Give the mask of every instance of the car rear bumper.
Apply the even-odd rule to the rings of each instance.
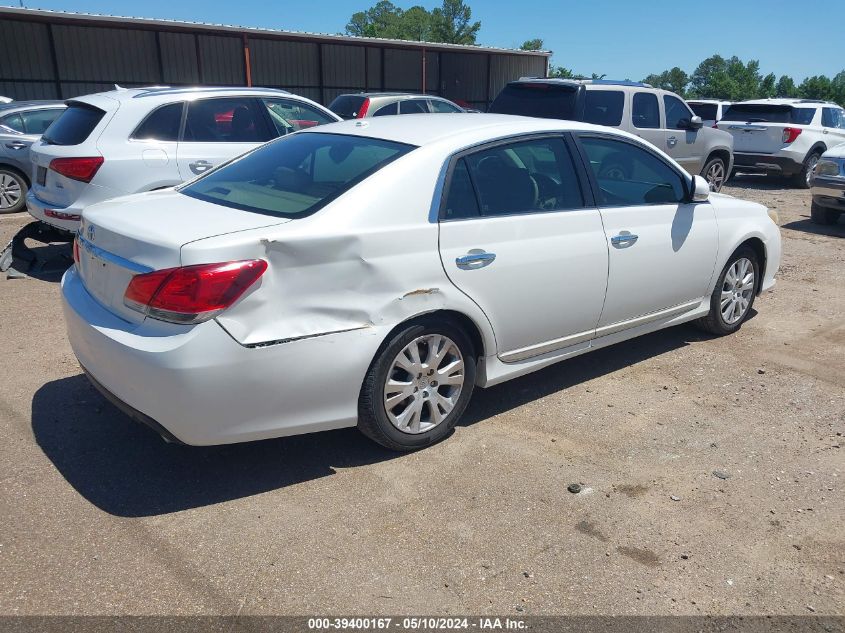
[[[803,167],[803,159],[799,159],[791,156],[760,154],[734,152],[734,169],[741,171],[751,171],[756,172],[781,174],[785,176],[791,176],[800,172]]]
[[[90,205],[125,194],[108,188],[93,184],[88,184],[80,196],[72,204],[65,206],[58,205],[40,199],[32,189],[28,192],[26,200],[28,212],[36,219],[52,226],[66,231],[75,232],[80,228],[83,210]]]
[[[845,211],[845,178],[841,177],[837,177],[813,176],[811,183],[811,192],[813,200],[817,205],[838,210]]]
[[[192,326],[175,325],[149,319],[139,325],[125,322],[99,304],[87,291],[73,266],[62,278],[63,308],[71,347],[95,386],[111,401],[135,419],[150,426],[167,439],[193,445],[224,444],[347,427],[357,424],[357,402],[364,375],[380,342],[373,329],[364,329],[257,347],[240,346],[215,320]]]

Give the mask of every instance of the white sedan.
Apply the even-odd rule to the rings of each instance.
[[[474,388],[494,385],[580,354],[693,319],[715,335],[735,332],[749,315],[756,295],[773,286],[781,251],[779,229],[764,206],[713,193],[701,177],[691,177],[665,154],[628,133],[581,123],[494,115],[438,115],[379,118],[321,126],[273,141],[177,189],[136,195],[88,207],[75,244],[75,264],[61,281],[71,347],[93,382],[113,403],[169,440],[198,445],[228,443],[354,426],[380,444],[396,450],[413,450],[445,438],[465,411]]]

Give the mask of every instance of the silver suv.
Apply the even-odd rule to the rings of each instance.
[[[378,93],[365,93],[343,94],[334,99],[328,108],[343,119],[349,119],[402,114],[435,113],[453,113],[466,112],[463,108],[448,100],[438,96],[395,92],[382,92]]]
[[[29,148],[61,113],[65,108],[64,102],[56,101],[32,101],[0,104],[0,213],[11,213],[24,210],[26,194],[30,184],[29,175],[30,169]]]
[[[600,80],[581,81],[541,78],[523,78],[505,85],[490,107],[489,112],[582,121],[625,130],[642,138],[670,156],[691,174],[704,176],[713,191],[720,190],[733,166],[733,137],[725,132],[703,126],[701,118],[693,113],[683,99],[674,93],[637,82]]]

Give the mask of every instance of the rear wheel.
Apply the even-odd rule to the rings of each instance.
[[[727,179],[725,160],[715,157],[708,160],[701,172],[701,176],[705,178],[710,186],[711,192],[719,192]]]
[[[811,204],[811,218],[812,222],[822,225],[829,225],[837,223],[840,213],[838,210],[822,207],[813,201]]]
[[[804,189],[810,188],[810,184],[811,178],[820,157],[820,153],[814,152],[809,155],[805,160],[802,169],[795,177],[795,182],[798,187]]]
[[[10,169],[0,168],[0,214],[19,212],[24,209],[27,190],[27,184],[25,179],[17,172]]]
[[[459,328],[448,322],[421,322],[413,323],[396,333],[373,361],[364,380],[359,400],[359,429],[372,440],[392,450],[403,451],[415,450],[440,441],[449,434],[463,413],[471,397],[475,381],[476,353],[466,334]]]
[[[750,313],[760,281],[759,263],[755,251],[749,247],[743,246],[732,255],[723,269],[711,297],[710,313],[695,322],[698,327],[713,334],[724,335],[732,333],[739,329]]]

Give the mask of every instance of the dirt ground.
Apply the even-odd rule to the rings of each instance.
[[[781,217],[784,256],[776,288],[758,299],[754,317],[734,336],[714,340],[685,325],[578,358],[496,388],[477,391],[466,421],[446,442],[415,454],[398,456],[379,449],[353,429],[221,448],[173,447],[121,415],[87,384],[66,341],[56,276],[0,281],[0,614],[805,614],[845,614],[845,221],[826,229],[809,223],[809,194],[761,178],[742,177],[725,191],[775,207]],[[0,240],[4,242],[28,219],[22,215],[0,218]],[[566,492],[572,481],[586,486],[579,495]]]

